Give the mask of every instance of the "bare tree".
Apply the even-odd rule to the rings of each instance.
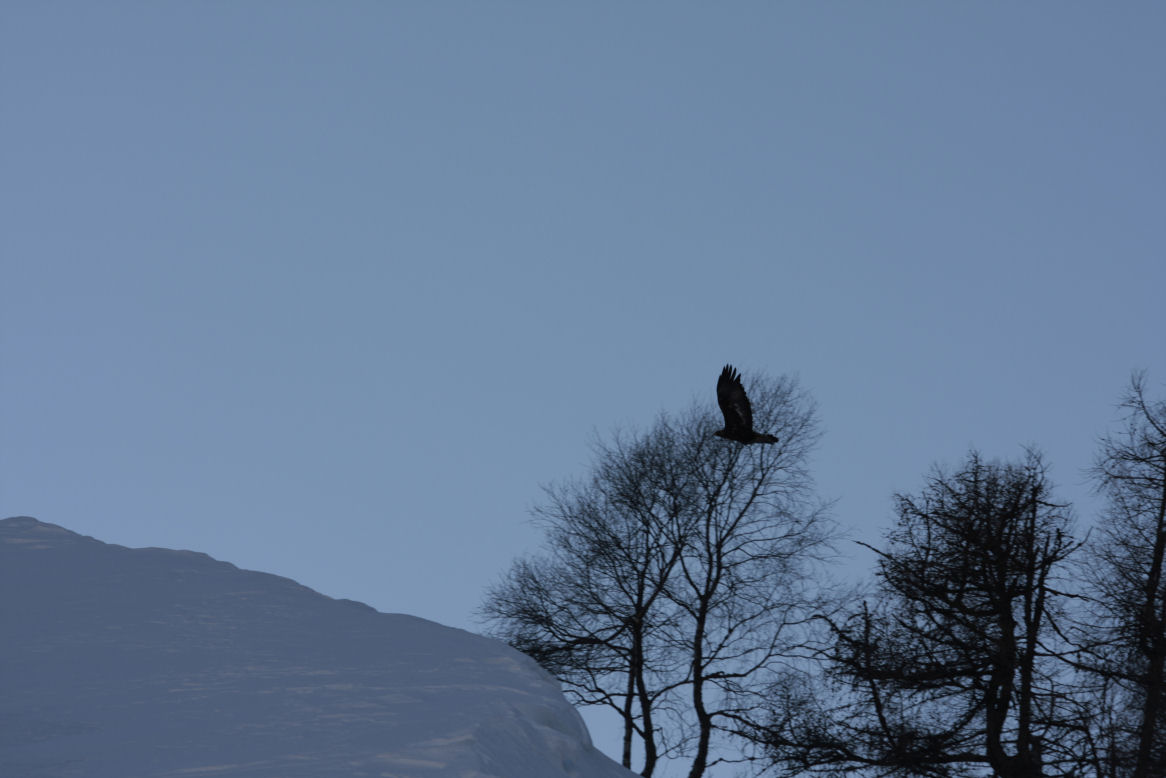
[[[751,381],[755,419],[779,435],[780,443],[748,447],[713,437],[715,412],[705,403],[677,416],[662,415],[644,435],[619,435],[598,447],[589,479],[550,489],[536,514],[547,530],[547,550],[540,558],[518,561],[503,581],[488,592],[483,611],[495,633],[536,658],[558,677],[578,705],[605,705],[620,714],[624,724],[623,764],[631,766],[633,746],[638,740],[645,754],[641,775],[651,775],[662,757],[690,758],[689,776],[696,778],[725,754],[716,741],[745,729],[783,661],[794,661],[804,650],[809,621],[823,597],[810,572],[827,555],[833,530],[822,505],[815,497],[805,460],[818,437],[813,404],[793,380]]]
[[[668,650],[663,631],[675,621],[674,610],[664,594],[682,552],[689,487],[685,474],[672,465],[677,442],[669,426],[662,419],[648,436],[631,439],[616,434],[612,443],[596,443],[596,460],[590,480],[547,488],[545,501],[534,513],[547,532],[547,551],[541,558],[517,560],[503,581],[488,591],[482,611],[498,636],[537,660],[561,681],[574,704],[607,706],[621,717],[623,728],[622,763],[630,769],[636,741],[643,750],[642,776],[651,776],[660,757],[672,751],[656,717],[669,692],[684,682],[684,664]]]
[[[688,778],[700,778],[708,767],[727,757],[712,756],[717,737],[750,731],[764,705],[764,692],[785,667],[810,654],[809,643],[815,614],[838,607],[836,594],[818,566],[829,552],[833,531],[821,502],[815,497],[805,461],[818,437],[813,406],[790,379],[771,382],[752,381],[750,389],[755,417],[778,437],[776,445],[752,446],[726,445],[712,436],[706,415],[690,416],[682,426],[689,440],[686,448],[693,487],[683,554],[667,593],[681,616],[670,629],[677,649],[690,659],[688,686],[694,752]]]
[[[1106,750],[1105,773],[1136,778],[1166,775],[1166,527],[1166,401],[1148,401],[1145,395],[1145,375],[1134,374],[1120,405],[1125,414],[1122,432],[1104,437],[1094,469],[1097,488],[1108,499],[1096,543],[1092,546],[1086,573],[1092,585],[1094,622],[1084,638],[1088,669],[1101,681],[1102,705],[1112,712],[1098,736]]]
[[[1069,535],[1070,516],[1067,507],[1053,501],[1041,456],[1030,451],[1021,463],[986,462],[974,451],[957,473],[934,470],[920,496],[896,495],[897,521],[878,560],[878,599],[872,606],[865,603],[845,621],[834,624],[835,642],[825,658],[836,696],[828,705],[795,688],[785,688],[766,735],[776,766],[785,773],[915,775],[939,778],[980,774],[986,769],[1006,778],[1034,778],[1053,765],[1065,772],[1076,763],[1074,713],[1067,687],[1057,677],[1067,667],[1053,647],[1061,596],[1054,582],[1061,564],[1076,547]]]

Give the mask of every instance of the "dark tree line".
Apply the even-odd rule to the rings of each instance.
[[[878,554],[875,595],[841,619],[829,619],[832,638],[821,650],[821,674],[775,686],[765,721],[753,734],[768,752],[774,772],[785,775],[957,776],[1143,778],[1166,777],[1166,405],[1146,399],[1144,377],[1135,375],[1123,400],[1124,422],[1121,432],[1103,438],[1093,475],[1107,506],[1092,537],[1076,541],[1070,508],[1054,496],[1043,459],[1033,450],[1016,462],[986,461],[974,451],[956,471],[934,470],[919,493],[896,495],[896,521]]]
[[[608,706],[624,721],[623,763],[650,777],[664,759],[686,759],[689,778],[698,778],[721,759],[749,759],[758,774],[844,776],[1163,778],[1166,768],[1166,402],[1147,400],[1144,377],[1135,374],[1122,401],[1122,428],[1102,438],[1092,476],[1106,506],[1091,532],[1077,537],[1072,507],[1057,498],[1041,453],[1028,449],[1015,461],[988,460],[975,450],[956,468],[934,468],[917,492],[895,495],[894,523],[877,549],[875,577],[867,596],[844,598],[822,575],[834,532],[805,465],[818,434],[813,405],[792,381],[752,381],[758,419],[780,437],[774,446],[742,446],[712,438],[712,413],[698,406],[679,416],[662,416],[649,431],[598,444],[590,478],[549,489],[537,514],[548,531],[547,552],[519,562],[487,596],[484,611],[496,633],[535,658],[558,677],[576,704]]]

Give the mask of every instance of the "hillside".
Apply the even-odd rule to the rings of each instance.
[[[498,642],[411,616],[381,613],[356,602],[330,599],[281,576],[243,570],[196,552],[118,547],[22,516],[0,523],[0,775],[112,778],[164,776],[475,778],[627,778],[630,774],[593,748],[581,719],[561,696],[556,683],[529,659]]]

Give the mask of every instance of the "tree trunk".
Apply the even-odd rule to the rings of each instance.
[[[624,706],[621,712],[623,720],[623,732],[622,765],[631,770],[632,746],[634,731],[634,719],[632,710],[634,701],[634,672],[629,670]]]
[[[1150,572],[1148,576],[1142,626],[1146,633],[1147,667],[1145,690],[1146,694],[1138,743],[1138,751],[1133,778],[1153,778],[1154,763],[1153,752],[1157,721],[1162,714],[1160,705],[1163,695],[1164,673],[1166,669],[1166,622],[1166,603],[1158,604],[1166,546],[1166,481],[1164,479],[1156,519],[1156,534]]]
[[[658,760],[658,754],[655,738],[655,731],[652,716],[652,701],[649,694],[645,677],[645,663],[643,659],[643,637],[637,629],[634,650],[637,658],[635,670],[636,692],[639,700],[641,713],[642,737],[645,751],[643,768],[640,774],[645,778],[649,778],[653,773]]]
[[[706,605],[702,602],[696,623],[693,644],[692,686],[693,711],[696,716],[698,725],[698,743],[688,778],[701,778],[706,769],[711,739],[712,720],[707,710],[704,698],[704,666],[703,643],[705,631]]]

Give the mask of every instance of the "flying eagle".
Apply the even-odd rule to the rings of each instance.
[[[724,417],[724,428],[715,432],[717,436],[745,444],[756,443],[775,443],[779,439],[775,436],[754,431],[753,426],[751,406],[737,371],[730,365],[725,365],[717,383],[717,400]]]

